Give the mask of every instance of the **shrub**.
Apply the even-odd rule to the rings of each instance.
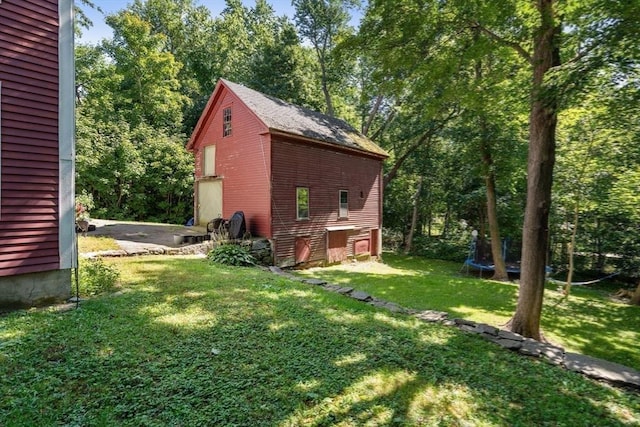
[[[208,253],[208,259],[212,262],[226,265],[239,266],[252,266],[256,264],[256,260],[255,259],[246,248],[233,244],[224,244],[216,247]]]
[[[471,240],[467,241],[455,238],[445,239],[434,238],[434,237],[417,236],[414,240],[414,249],[411,253],[430,259],[437,259],[458,262],[464,262],[469,251],[469,245]]]
[[[113,290],[119,278],[120,274],[116,267],[106,264],[101,258],[93,258],[91,259],[80,259],[79,266],[79,286],[81,295],[95,295]]]

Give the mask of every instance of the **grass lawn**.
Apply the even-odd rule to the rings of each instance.
[[[78,235],[78,251],[81,253],[95,252],[111,250],[116,250],[120,249],[119,246],[113,238],[105,236],[86,236]]]
[[[462,264],[384,253],[384,264],[368,263],[335,266],[301,271],[300,274],[321,278],[337,284],[349,285],[383,299],[395,302],[409,308],[448,311],[451,317],[460,317],[499,326],[507,322],[515,310],[518,287],[515,283],[496,282],[460,273]],[[546,289],[542,318],[542,329],[547,339],[572,351],[612,361],[640,370],[640,307],[614,302],[608,296],[616,289],[592,289],[574,286],[569,300],[564,302],[556,286],[550,286]]]
[[[605,386],[537,360],[521,357],[472,335],[435,324],[424,324],[408,316],[395,315],[338,295],[254,269],[214,267],[201,259],[186,257],[145,257],[112,260],[122,271],[122,292],[91,299],[75,310],[60,313],[53,310],[18,312],[0,318],[0,422],[3,426],[96,425],[162,426],[231,425],[264,426],[387,425],[527,425],[632,425],[640,423],[640,395]]]

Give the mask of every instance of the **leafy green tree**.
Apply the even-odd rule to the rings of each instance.
[[[194,126],[216,82],[221,75],[220,65],[216,59],[218,55],[215,26],[215,22],[208,8],[204,6],[199,6],[192,0],[136,0],[127,10],[151,25],[151,33],[164,37],[163,50],[170,53],[182,65],[178,71],[177,78],[180,84],[179,92],[190,100],[183,105],[183,113],[184,119],[182,131],[188,133]]]
[[[137,126],[131,137],[145,167],[145,177],[135,183],[128,205],[137,219],[142,220],[183,224],[192,216],[191,212],[193,208],[193,156],[184,149],[184,137],[180,135],[168,135],[146,125]]]
[[[513,330],[529,337],[540,338],[539,323],[543,297],[553,170],[555,155],[555,138],[558,113],[566,101],[583,88],[595,70],[601,69],[603,64],[633,62],[638,50],[632,42],[637,39],[638,2],[594,1],[558,2],[554,0],[539,0],[532,3],[463,1],[441,2],[375,0],[370,2],[363,26],[365,39],[377,56],[384,78],[392,80],[396,88],[406,85],[413,94],[428,93],[441,84],[441,97],[433,97],[435,106],[451,91],[462,97],[464,82],[468,82],[469,61],[491,55],[489,50],[477,51],[478,42],[511,49],[520,58],[511,62],[515,72],[526,71],[529,83],[521,88],[529,92],[528,182],[523,233],[522,273],[518,305],[511,324]],[[500,93],[491,92],[492,103],[498,103]]]
[[[77,116],[76,135],[77,144],[76,167],[76,186],[79,191],[86,191],[92,195],[96,206],[92,214],[98,217],[123,219],[132,218],[133,213],[129,210],[128,203],[129,197],[133,194],[135,184],[145,176],[145,168],[140,156],[131,140],[128,124],[122,121],[110,122],[95,120],[89,116],[83,114]]]
[[[150,24],[139,17],[125,10],[107,17],[107,22],[114,30],[114,40],[104,42],[104,49],[113,60],[118,74],[122,75],[117,107],[122,111],[128,123],[134,127],[141,123],[147,123],[159,128],[179,130],[182,122],[183,105],[189,101],[180,91],[180,83],[178,79],[178,72],[182,66],[166,48],[167,39],[164,35],[152,33]]]
[[[347,25],[350,18],[348,10],[359,6],[359,0],[293,0],[292,4],[296,10],[294,18],[299,32],[302,38],[309,41],[316,54],[320,70],[320,80],[326,106],[325,113],[331,116],[335,114],[332,96],[332,85],[339,77],[336,72],[337,64],[332,53],[338,42],[339,35],[347,30]]]
[[[586,267],[603,272],[615,260],[614,266],[625,276],[640,277],[640,261],[637,256],[640,240],[637,232],[640,219],[637,212],[638,190],[637,172],[640,168],[640,158],[638,149],[640,128],[635,118],[639,113],[637,103],[630,102],[637,94],[637,71],[631,70],[620,79],[620,70],[609,69],[601,72],[586,94],[574,101],[572,108],[562,111],[559,132],[558,160],[554,196],[555,214],[558,218],[556,229],[557,240],[568,243],[568,274],[566,292],[570,290],[573,262],[572,251],[594,254],[596,260]],[[608,258],[606,254],[615,254],[617,258]]]

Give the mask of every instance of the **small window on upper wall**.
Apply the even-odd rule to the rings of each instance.
[[[232,132],[231,121],[232,116],[231,113],[231,108],[229,107],[223,109],[223,137],[225,137],[230,136]]]
[[[347,218],[348,216],[348,191],[346,190],[340,190],[339,193],[339,217],[342,218]]]
[[[297,187],[296,192],[296,197],[297,219],[300,220],[305,219],[309,219],[309,189],[305,187]]]

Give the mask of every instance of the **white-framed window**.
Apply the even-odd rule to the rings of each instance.
[[[215,165],[216,145],[209,145],[204,147],[203,154],[203,176],[216,176],[215,169]]]
[[[296,210],[297,214],[296,218],[299,220],[304,220],[309,219],[309,188],[305,187],[296,187]]]
[[[348,191],[346,190],[339,190],[339,218],[348,218]]]
[[[226,137],[231,135],[232,131],[231,120],[232,120],[231,107],[228,107],[223,109],[223,137]]]

